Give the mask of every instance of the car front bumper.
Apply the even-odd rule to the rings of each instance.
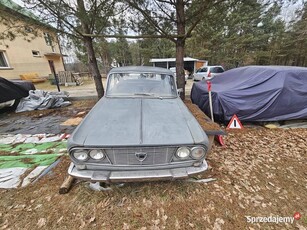
[[[189,176],[201,173],[208,169],[208,163],[204,160],[200,166],[196,167],[175,168],[171,169],[144,170],[126,171],[113,171],[91,170],[86,169],[84,170],[78,170],[74,164],[75,163],[71,163],[68,170],[69,175],[79,179],[94,182],[104,182],[108,183],[117,182],[124,182],[143,181],[166,180],[171,180],[190,177]]]

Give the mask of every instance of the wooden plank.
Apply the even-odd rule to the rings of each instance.
[[[64,181],[59,190],[60,195],[61,194],[65,194],[69,192],[70,188],[71,188],[73,183],[75,179],[75,178],[69,175]]]

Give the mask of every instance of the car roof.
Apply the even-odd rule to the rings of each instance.
[[[173,73],[169,69],[157,67],[147,66],[126,66],[124,67],[116,67],[110,70],[109,74],[114,73],[128,73],[126,72],[133,73],[152,73],[167,74],[172,75]]]
[[[216,65],[212,66],[203,66],[198,69],[201,69],[208,68],[206,69],[218,67],[224,69],[221,65]]]
[[[215,65],[213,66],[205,66],[208,67],[219,67],[223,68],[223,67],[219,65]]]

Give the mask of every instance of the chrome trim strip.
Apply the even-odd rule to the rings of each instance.
[[[188,161],[181,161],[168,163],[162,164],[157,164],[153,165],[149,164],[147,165],[143,164],[135,165],[121,165],[109,164],[86,162],[86,164],[83,163],[85,162],[80,162],[80,164],[85,165],[86,165],[87,168],[94,168],[98,170],[126,170],[143,169],[148,170],[160,168],[160,169],[167,168],[172,168],[185,167],[189,167],[193,165],[193,163],[197,162],[199,161],[194,160],[190,160]]]
[[[208,169],[208,163],[204,160],[202,165],[198,167],[187,167],[170,169],[148,170],[121,171],[112,171],[82,170],[78,170],[72,162],[70,165],[68,171],[69,175],[81,179],[96,182],[108,182],[106,183],[115,182],[128,182],[150,180],[171,180],[190,177],[188,176],[202,173]]]
[[[143,102],[141,98],[140,100],[140,144],[144,143],[143,142]]]

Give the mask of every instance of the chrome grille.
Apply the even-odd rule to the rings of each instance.
[[[106,155],[107,153],[109,159],[112,163],[114,165],[155,165],[166,164],[170,162],[173,155],[176,149],[175,147],[146,147],[138,148],[132,147],[134,148],[120,148],[106,149]],[[142,161],[140,160],[136,157],[136,153],[145,153],[147,154],[146,158]]]

